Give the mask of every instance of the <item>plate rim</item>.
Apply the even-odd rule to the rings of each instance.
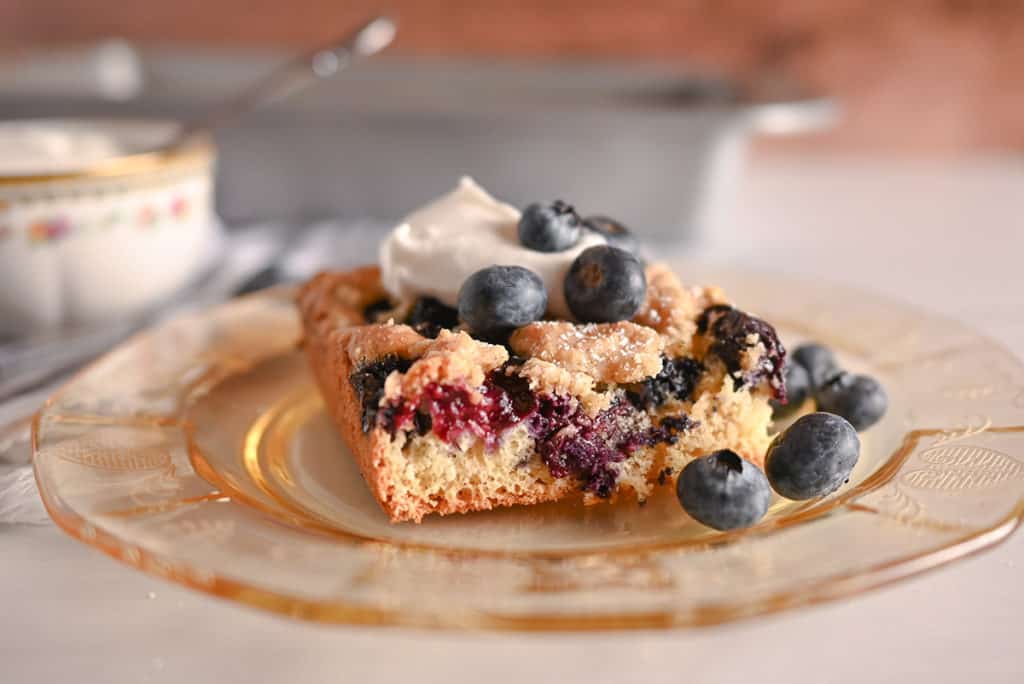
[[[64,392],[104,362],[109,354],[87,365],[49,398],[32,418],[33,468],[43,505],[62,531],[120,561],[154,575],[212,595],[297,618],[340,624],[404,626],[408,627],[529,631],[572,631],[642,629],[667,629],[713,625],[745,618],[773,614],[800,606],[811,605],[851,596],[917,576],[996,546],[1010,536],[1024,521],[1024,490],[1018,493],[1016,506],[995,522],[918,553],[843,575],[830,576],[817,586],[792,592],[781,591],[745,604],[702,605],[699,610],[684,617],[669,610],[648,613],[567,615],[537,613],[519,617],[481,612],[442,616],[430,612],[383,609],[341,600],[306,600],[223,576],[204,577],[174,570],[174,560],[140,548],[92,524],[78,513],[63,506],[43,484],[39,460],[40,423]],[[951,325],[967,333],[1010,362],[1016,371],[1024,371],[1024,362],[999,341],[951,317],[847,284],[825,282],[824,290],[866,295],[892,309]],[[755,278],[766,278],[792,286],[810,280],[755,270]],[[248,295],[242,300],[287,297],[292,288],[278,287]],[[856,487],[842,493],[842,503],[847,503],[870,490],[861,491]],[[237,299],[198,312],[201,317],[235,304]],[[898,454],[892,452],[868,478],[893,463]],[[630,552],[629,548],[582,552],[609,555]],[[904,451],[908,436],[916,431],[902,431],[903,439],[897,452]],[[116,349],[131,344],[150,330],[134,335]],[[997,426],[997,428],[1024,433],[1024,426]],[[902,460],[894,466],[890,478],[898,473]],[[776,528],[764,528],[759,533],[771,535]],[[734,539],[742,539],[748,532],[739,532]],[[815,288],[823,288],[822,282],[814,281]],[[394,546],[391,540],[377,543]]]

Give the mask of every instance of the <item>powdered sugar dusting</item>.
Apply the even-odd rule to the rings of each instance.
[[[662,338],[653,329],[630,322],[576,324],[566,321],[541,321],[518,329],[510,339],[511,348],[518,354],[552,363],[572,372],[584,373],[599,382],[619,384],[637,382],[657,373],[661,367]]]

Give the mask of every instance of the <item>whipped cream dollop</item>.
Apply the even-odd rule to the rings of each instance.
[[[101,161],[115,157],[122,153],[121,145],[113,137],[102,132],[77,129],[65,129],[56,124],[13,122],[0,127],[0,175],[30,175],[76,171]]]
[[[572,318],[563,293],[564,277],[575,259],[584,249],[606,243],[599,234],[584,230],[580,241],[570,249],[558,252],[539,252],[520,245],[517,229],[521,211],[494,198],[469,177],[463,177],[455,189],[407,216],[382,242],[379,253],[383,286],[393,298],[406,301],[423,296],[431,296],[452,307],[457,307],[459,290],[465,280],[474,272],[493,265],[526,267],[536,273],[544,282],[548,292],[548,313],[559,318]]]

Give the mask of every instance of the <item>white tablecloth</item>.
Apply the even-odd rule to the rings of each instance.
[[[285,619],[207,597],[138,573],[74,541],[52,527],[0,526],[0,682],[189,682],[245,682],[467,681],[512,682],[554,681],[739,682],[1023,682],[1024,660],[1019,634],[1024,626],[1024,534],[1018,534],[1000,547],[910,581],[849,600],[736,624],[694,631],[564,635],[475,634],[318,626]],[[1019,159],[950,164],[809,159],[759,159],[748,172],[734,220],[717,231],[702,248],[707,257],[859,285],[965,320],[1024,357],[1024,165]]]

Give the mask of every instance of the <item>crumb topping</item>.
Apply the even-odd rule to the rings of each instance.
[[[472,389],[481,386],[487,373],[508,361],[508,353],[503,347],[478,341],[466,333],[441,330],[436,339],[427,339],[412,331],[419,341],[407,347],[405,357],[418,358],[404,374],[392,373],[385,383],[384,396],[386,400],[420,396],[430,384],[464,384]],[[409,326],[379,326],[398,328]]]
[[[628,322],[577,325],[567,321],[540,321],[518,329],[511,335],[510,344],[514,352],[522,356],[551,363],[571,372],[585,374],[600,382],[616,384],[638,382],[659,372],[662,364],[661,355],[663,340],[654,329]]]
[[[542,393],[576,396],[587,413],[593,414],[605,409],[611,404],[613,397],[611,392],[595,392],[595,379],[584,373],[574,372],[549,362],[536,358],[531,358],[514,370],[517,375],[527,380],[532,391]]]
[[[363,311],[368,305],[383,298],[386,294],[380,281],[380,269],[375,266],[367,266],[343,273],[324,272],[319,274],[302,287],[297,297],[299,306],[311,323],[319,329],[329,332],[341,329],[345,327],[361,324],[365,321]]]
[[[634,322],[654,329],[664,337],[666,355],[671,357],[692,355],[693,338],[697,331],[696,318],[711,305],[726,303],[727,299],[721,289],[715,286],[686,288],[665,264],[656,263],[647,267],[646,276],[648,285],[646,302],[634,318]]]
[[[410,360],[418,356],[419,348],[425,339],[409,326],[388,321],[380,324],[360,326],[343,330],[340,341],[345,347],[350,358],[358,365],[383,356],[394,356]]]

